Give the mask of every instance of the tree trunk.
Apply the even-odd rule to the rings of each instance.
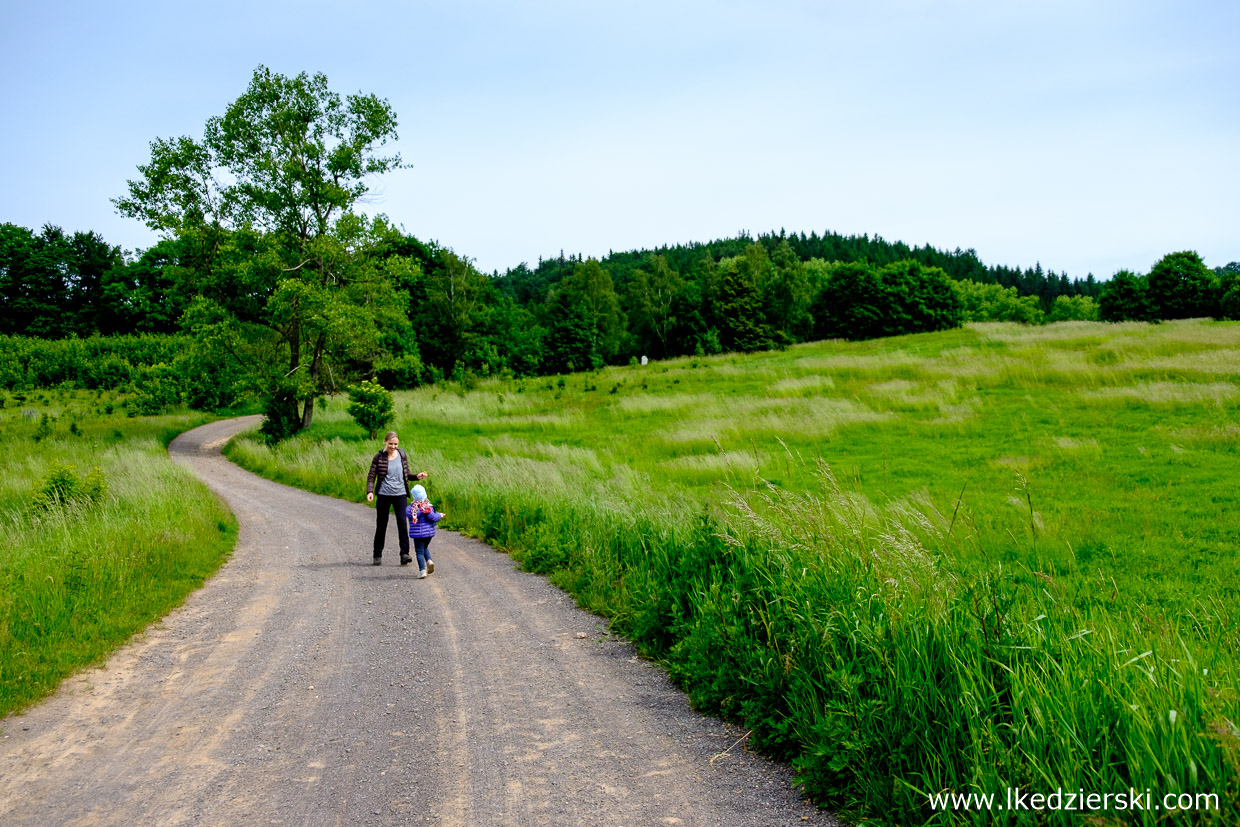
[[[304,404],[301,419],[300,429],[304,429],[310,427],[313,416],[315,399],[312,397],[304,400]]]

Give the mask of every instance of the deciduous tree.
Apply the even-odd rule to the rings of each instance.
[[[1102,321],[1112,322],[1131,321],[1157,321],[1157,317],[1152,309],[1148,295],[1146,278],[1124,269],[1114,274],[1110,281],[1104,284],[1099,303],[1099,314]]]
[[[676,297],[684,288],[684,283],[679,274],[672,270],[665,256],[657,255],[651,259],[648,268],[636,269],[626,291],[628,314],[637,349],[642,353],[659,359],[671,355],[670,339],[675,321],[673,313],[673,304]]]
[[[284,420],[304,427],[312,421],[314,397],[342,386],[349,365],[378,355],[385,330],[403,317],[404,304],[392,286],[417,275],[409,260],[367,261],[367,255],[393,231],[382,219],[371,221],[352,212],[368,189],[367,178],[402,167],[400,154],[382,154],[382,148],[397,137],[395,112],[375,95],[332,93],[323,74],[286,77],[259,66],[245,92],[219,116],[208,119],[201,142],[188,137],[153,141],[150,162],[139,167],[140,177],[129,182],[127,195],[114,201],[119,211],[166,235],[190,240],[200,253],[190,270],[199,299],[195,325],[248,338],[251,350],[282,351],[283,370],[268,372],[266,392]]]
[[[1217,310],[1214,274],[1207,268],[1198,254],[1190,251],[1167,254],[1154,265],[1147,277],[1147,293],[1152,312],[1156,318],[1166,320],[1217,315]]]

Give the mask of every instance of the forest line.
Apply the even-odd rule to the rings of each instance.
[[[464,254],[411,235],[385,215],[367,216],[358,209],[376,176],[407,167],[400,155],[385,148],[398,137],[396,114],[385,100],[369,94],[338,95],[322,74],[285,76],[259,65],[246,91],[205,125],[202,137],[156,138],[149,158],[113,204],[120,214],[144,222],[161,240],[133,257],[93,233],[0,224],[0,335],[0,387],[17,390],[67,382],[72,386],[126,388],[144,395],[139,410],[156,413],[183,404],[213,410],[252,398],[262,401],[268,437],[277,440],[311,425],[316,401],[367,378],[395,390],[452,378],[466,384],[483,377],[563,374],[650,358],[760,351],[820,339],[862,339],[949,329],[971,321],[1146,320],[1240,316],[1240,262],[1211,271],[1194,251],[1170,253],[1143,275],[1121,271],[1105,282],[1034,269],[984,265],[974,249],[946,251],[863,235],[772,233],[611,254],[601,259],[561,255],[486,275]],[[108,352],[107,369],[71,363],[83,349]],[[155,346],[142,336],[187,337]],[[75,342],[129,336],[111,344]]]

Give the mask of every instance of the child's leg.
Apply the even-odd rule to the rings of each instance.
[[[430,538],[420,537],[413,538],[417,559],[417,563],[420,570],[427,570],[427,564],[430,559],[428,548]]]

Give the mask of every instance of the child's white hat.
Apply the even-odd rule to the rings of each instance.
[[[414,502],[420,502],[427,499],[426,490],[422,485],[414,485],[411,490],[411,496]]]

